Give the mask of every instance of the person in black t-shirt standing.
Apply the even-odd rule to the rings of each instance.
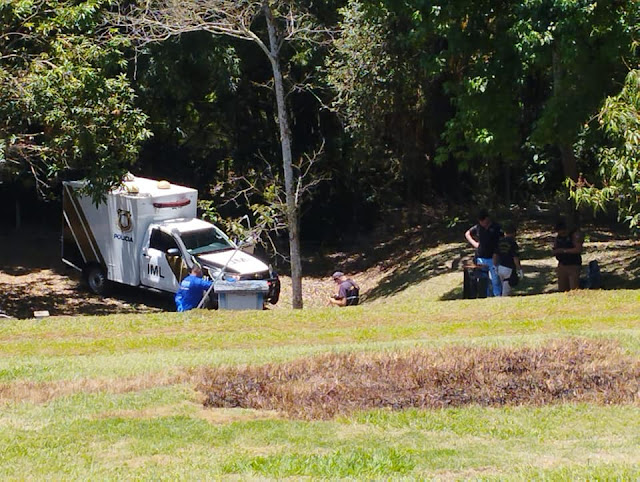
[[[582,261],[581,255],[583,247],[583,243],[582,236],[578,229],[569,229],[565,220],[561,219],[556,225],[556,230],[557,234],[552,251],[558,261],[557,271],[558,281],[558,288],[560,292],[577,289],[579,288],[579,280]]]
[[[504,231],[505,236],[499,240],[496,253],[494,255],[494,263],[497,267],[497,272],[501,282],[502,288],[502,296],[509,296],[511,293],[513,271],[517,269],[517,274],[519,278],[523,278],[523,272],[519,257],[519,247],[515,239],[515,227],[510,224],[505,224]]]
[[[493,256],[497,248],[498,242],[502,236],[502,233],[500,225],[492,221],[487,211],[483,209],[478,213],[478,223],[470,228],[465,233],[465,237],[470,244],[475,248],[475,262],[479,265],[485,265],[488,269],[491,284],[487,286],[487,296],[500,296],[502,291],[501,283],[493,260]]]

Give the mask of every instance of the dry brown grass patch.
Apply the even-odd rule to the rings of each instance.
[[[638,403],[640,399],[640,361],[625,355],[615,342],[580,339],[568,339],[537,347],[507,348],[482,348],[454,347],[437,350],[416,350],[400,353],[371,354],[366,353],[330,354],[283,364],[270,364],[258,367],[204,369],[197,389],[205,394],[205,407],[238,407],[262,410],[278,410],[290,417],[306,419],[325,419],[359,410],[379,408],[403,409],[410,408],[438,408],[474,404],[489,406],[532,404],[539,405],[561,402],[588,402],[602,404]]]

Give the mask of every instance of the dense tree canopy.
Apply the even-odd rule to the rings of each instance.
[[[123,57],[124,39],[116,36],[110,42],[101,44],[97,40],[97,31],[106,3],[100,0],[78,1],[15,1],[0,2],[0,158],[5,176],[29,174],[39,191],[44,194],[51,180],[61,171],[80,168],[93,182],[91,191],[97,196],[107,188],[119,182],[122,175],[136,162],[140,144],[149,134],[145,127],[146,116],[135,104],[134,93],[125,74],[127,60]]]
[[[630,48],[638,21],[638,3],[634,1],[607,2],[547,0],[504,2],[492,0],[443,2],[418,0],[400,2],[392,0],[371,3],[352,0],[344,10],[343,34],[337,44],[337,60],[331,74],[341,112],[346,116],[346,125],[357,141],[357,152],[373,165],[397,159],[399,168],[394,171],[409,185],[419,182],[423,187],[430,162],[445,166],[454,161],[459,171],[468,171],[480,182],[474,187],[491,186],[489,194],[509,200],[511,181],[519,184],[521,194],[528,191],[527,182],[544,179],[536,173],[541,165],[558,175],[550,189],[557,189],[565,176],[576,181],[581,164],[576,157],[576,145],[584,126],[594,117],[605,98],[614,92],[626,74]],[[494,186],[504,186],[500,176],[506,176],[506,187],[496,190]],[[449,178],[457,176],[448,168],[445,173]],[[410,188],[402,198],[412,197]],[[528,174],[519,177],[510,172]]]
[[[417,213],[422,205],[482,203],[495,207],[570,194],[576,202],[617,208],[628,224],[638,225],[638,196],[637,49],[640,1],[526,0],[521,2],[456,0],[448,2],[428,0],[324,0],[295,2],[334,34],[332,45],[282,43],[286,109],[289,115],[294,178],[304,171],[295,161],[325,146],[314,168],[318,179],[329,179],[318,185],[318,195],[301,207],[301,223],[310,240],[332,239],[346,228],[368,227],[387,208],[408,207]],[[270,179],[282,180],[279,115],[272,93],[272,68],[264,53],[241,40],[188,32],[134,53],[117,29],[104,36],[104,14],[116,8],[106,0],[60,2],[15,0],[0,2],[0,171],[7,180],[27,172],[42,192],[61,170],[79,166],[104,189],[126,170],[197,186],[215,205],[230,194],[231,180],[242,178],[263,190],[247,201],[255,212],[279,198]],[[261,36],[267,32],[264,19],[251,25]],[[288,1],[279,1],[277,14],[286,19]]]

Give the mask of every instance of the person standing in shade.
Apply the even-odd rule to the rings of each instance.
[[[359,304],[359,286],[352,280],[348,278],[340,270],[333,273],[332,278],[334,282],[338,286],[337,293],[328,299],[331,305],[340,306],[354,306]]]
[[[521,279],[523,276],[522,268],[519,257],[519,247],[515,239],[515,227],[511,224],[505,224],[504,231],[504,236],[498,242],[496,253],[494,255],[494,263],[497,268],[497,273],[502,286],[502,292],[501,296],[510,296],[512,289],[512,283],[515,284],[514,280],[514,272],[517,268],[517,276]]]
[[[558,222],[555,227],[557,233],[552,252],[558,261],[558,265],[556,270],[558,279],[558,288],[560,292],[563,292],[579,288],[579,280],[582,261],[581,255],[583,248],[583,242],[581,232],[577,229],[569,229],[565,220],[561,218]]]
[[[187,311],[196,308],[213,282],[202,278],[203,275],[202,270],[199,265],[194,265],[189,275],[183,279],[177,292],[174,299],[176,304],[177,311],[180,312]]]
[[[498,243],[503,234],[500,225],[492,221],[487,211],[483,209],[478,213],[478,223],[470,228],[465,233],[465,237],[470,244],[475,248],[475,261],[477,265],[483,265],[487,267],[489,276],[491,283],[487,285],[487,296],[500,296],[502,292],[502,286],[493,260],[493,256],[496,251]]]

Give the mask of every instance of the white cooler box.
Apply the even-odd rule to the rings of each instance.
[[[255,309],[262,310],[264,306],[264,299],[269,290],[267,281],[261,280],[257,281],[237,281],[233,282],[227,281],[216,281],[214,285],[214,291],[218,298],[218,305],[219,309],[235,310],[248,310]]]

